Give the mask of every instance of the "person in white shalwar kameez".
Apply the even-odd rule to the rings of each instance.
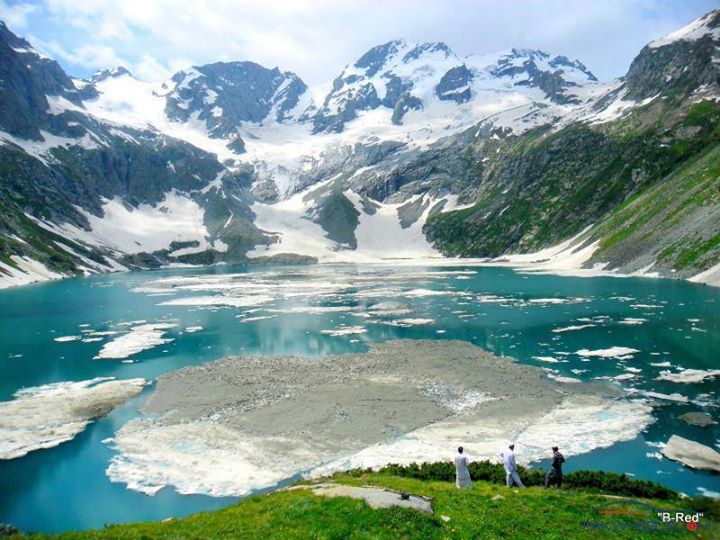
[[[465,487],[472,489],[472,484],[468,467],[469,463],[467,456],[463,454],[463,447],[458,447],[458,454],[454,457],[454,462],[456,470],[456,487],[459,489]]]
[[[504,469],[506,474],[506,483],[509,488],[514,484],[520,487],[525,487],[521,481],[518,473],[514,451],[515,444],[510,444],[507,450],[500,451],[499,457],[503,460]]]

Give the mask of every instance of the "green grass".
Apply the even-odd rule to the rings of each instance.
[[[707,254],[717,250],[720,248],[720,235],[716,235],[706,240],[693,242],[680,250],[675,262],[675,266],[680,269],[692,266],[694,265]]]
[[[693,126],[708,124],[718,115],[718,108],[714,101],[705,100],[695,104],[689,109],[686,120],[689,125],[695,125]]]
[[[420,539],[523,538],[533,539],[660,538],[689,537],[687,530],[648,532],[621,528],[639,519],[632,515],[602,515],[598,508],[611,504],[615,508],[634,508],[625,499],[577,490],[545,490],[537,486],[519,490],[485,482],[476,482],[473,490],[457,490],[452,483],[406,478],[381,473],[337,474],[332,481],[350,485],[374,485],[431,497],[434,513],[430,515],[407,509],[372,509],[363,501],[347,498],[321,498],[304,489],[277,492],[251,497],[222,510],[197,514],[190,517],[163,522],[126,524],[93,531],[66,533],[57,536],[33,535],[25,538],[100,539],[122,540],[159,538],[180,539],[248,538],[389,539],[416,538]],[[656,501],[645,499],[631,499],[662,509],[684,509],[682,501]],[[714,532],[700,527],[696,538],[717,538]],[[588,527],[589,523],[611,524],[615,530]]]

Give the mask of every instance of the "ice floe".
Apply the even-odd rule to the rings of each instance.
[[[699,383],[709,378],[720,376],[720,370],[684,369],[675,373],[668,370],[661,371],[656,380],[664,380],[679,383]]]
[[[640,403],[596,399],[588,396],[575,396],[566,400],[548,412],[532,419],[529,425],[522,426],[513,422],[504,426],[493,420],[468,422],[466,418],[441,421],[407,434],[392,442],[373,445],[354,454],[334,460],[311,471],[308,476],[321,476],[337,470],[360,467],[376,468],[388,463],[405,464],[447,460],[448,449],[463,441],[468,453],[475,459],[497,460],[497,454],[510,440],[515,441],[518,462],[526,464],[548,456],[548,444],[557,444],[563,448],[565,456],[581,454],[597,448],[604,448],[623,440],[632,440],[652,420],[650,408]]]
[[[81,339],[81,336],[75,335],[70,335],[66,336],[63,336],[54,338],[53,341],[60,342],[67,342],[76,341]]]
[[[391,321],[386,321],[385,325],[386,324],[403,327],[420,326],[433,324],[436,322],[434,319],[426,318],[404,318],[402,319],[398,319]]]
[[[164,337],[167,330],[174,328],[178,325],[174,323],[154,323],[150,324],[144,324],[132,327],[129,333],[123,335],[105,344],[95,357],[97,359],[124,359],[143,351],[172,341],[172,338],[168,338]]]
[[[644,324],[648,320],[644,318],[637,318],[627,317],[617,322],[620,324],[632,326],[635,325],[639,325]]]
[[[108,377],[75,382],[61,382],[23,389],[15,393],[12,401],[0,402],[0,459],[12,459],[21,457],[34,450],[54,447],[73,439],[80,432],[94,419],[106,414],[114,408],[140,392],[147,382],[141,378],[118,380]]]
[[[582,325],[572,325],[565,327],[556,328],[551,331],[554,333],[562,333],[570,331],[574,331],[581,330],[587,328],[595,327],[595,324],[584,324]]]
[[[682,403],[689,403],[689,398],[681,394],[677,393],[668,394],[652,391],[639,391],[631,388],[627,391],[632,394],[638,393],[646,397],[651,398]]]
[[[712,448],[692,440],[686,439],[677,435],[673,435],[661,452],[666,457],[673,460],[678,461],[689,467],[702,470],[707,470],[716,472],[720,472],[720,454]]]
[[[238,307],[248,307],[262,305],[272,301],[274,298],[266,295],[234,296],[216,295],[218,296],[196,296],[177,298],[161,302],[159,305],[164,306],[215,306]]]
[[[560,363],[561,361],[553,357],[547,356],[533,356],[532,358],[537,360],[540,361],[548,363]]]
[[[616,346],[605,349],[591,350],[587,349],[583,349],[576,351],[577,355],[585,357],[592,357],[620,359],[622,360],[631,359],[635,353],[641,352],[638,350],[633,348]]]
[[[720,492],[715,491],[708,489],[704,487],[698,487],[697,490],[700,494],[701,496],[716,499],[720,499]]]
[[[261,316],[246,317],[241,319],[240,320],[241,323],[246,323],[264,320],[276,318],[276,315],[263,315]]]
[[[337,337],[348,335],[360,334],[368,332],[366,328],[362,326],[341,326],[335,329],[327,330],[322,330],[321,333],[324,334]]]
[[[184,331],[187,333],[195,333],[203,330],[204,328],[201,326],[189,326],[184,329]]]
[[[289,440],[281,436],[253,436],[213,423],[189,423],[166,426],[146,420],[133,420],[124,426],[116,436],[120,443],[121,454],[114,457],[107,470],[108,477],[114,482],[123,482],[130,489],[153,495],[167,484],[173,485],[177,492],[183,494],[200,493],[213,496],[228,496],[245,494],[253,489],[270,486],[305,469],[317,457],[311,450],[301,445],[292,445]],[[271,450],[273,446],[283,449],[283,458],[279,460]]]

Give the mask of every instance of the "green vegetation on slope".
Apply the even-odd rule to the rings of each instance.
[[[715,145],[686,162],[657,184],[631,198],[612,212],[598,224],[592,235],[601,241],[595,256],[596,260],[609,260],[619,266],[646,251],[646,265],[656,261],[660,266],[679,272],[681,277],[707,269],[720,261],[720,171],[720,145]]]
[[[371,485],[432,498],[433,515],[400,508],[372,509],[363,501],[347,498],[324,498],[314,495],[309,489],[298,489],[251,497],[225,509],[157,523],[139,523],[107,527],[99,530],[61,534],[56,536],[32,535],[27,538],[94,539],[138,539],[167,538],[177,539],[252,538],[312,538],[335,539],[360,538],[386,539],[407,538],[429,539],[442,538],[504,538],[563,539],[630,538],[634,539],[687,537],[688,533],[683,526],[660,533],[636,528],[640,516],[631,512],[653,512],[655,508],[691,511],[698,501],[627,499],[573,489],[557,491],[535,487],[519,490],[485,482],[476,482],[473,490],[458,491],[451,482],[400,477],[386,472],[353,471],[333,477],[333,482],[356,486]],[[713,538],[713,531],[707,530],[710,520],[704,520],[696,533],[696,538]],[[705,515],[720,517],[717,503],[703,502]],[[429,475],[438,474],[450,464],[433,464],[440,469],[425,469]],[[654,520],[649,514],[641,519]]]
[[[464,160],[468,170],[458,169],[455,174],[475,177],[472,195],[478,202],[470,208],[430,215],[423,231],[447,255],[492,257],[511,252],[528,252],[565,240],[591,225],[596,225],[592,236],[602,242],[596,261],[610,262],[612,268],[636,269],[656,262],[661,271],[682,270],[689,274],[705,269],[720,256],[720,248],[715,240],[720,228],[720,218],[717,214],[720,185],[720,104],[707,100],[678,109],[658,99],[625,118],[597,126],[574,124],[552,133],[534,130],[519,136],[505,137],[488,148],[486,140],[470,141],[464,152],[474,153],[475,159]],[[693,245],[687,253],[663,257],[655,255],[668,247],[670,239],[685,247]]]

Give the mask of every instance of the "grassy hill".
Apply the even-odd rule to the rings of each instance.
[[[575,488],[560,491],[534,486],[521,490],[507,488],[491,481],[476,481],[473,490],[457,490],[451,482],[405,477],[417,472],[397,469],[381,472],[355,471],[334,476],[332,482],[356,486],[371,485],[432,498],[433,515],[406,508],[371,509],[365,501],[345,497],[327,498],[312,494],[311,486],[250,497],[222,510],[197,514],[186,518],[155,522],[111,526],[98,530],[65,533],[57,536],[36,535],[20,536],[15,538],[108,539],[162,539],[266,538],[374,539],[497,538],[572,539],[623,538],[631,539],[690,537],[685,524],[673,524],[671,528],[657,529],[661,526],[656,511],[704,511],[704,516],[693,536],[697,538],[720,538],[720,529],[711,527],[711,520],[720,521],[718,503],[707,500],[683,500],[667,490],[657,492],[664,499],[650,499],[606,494]]]

